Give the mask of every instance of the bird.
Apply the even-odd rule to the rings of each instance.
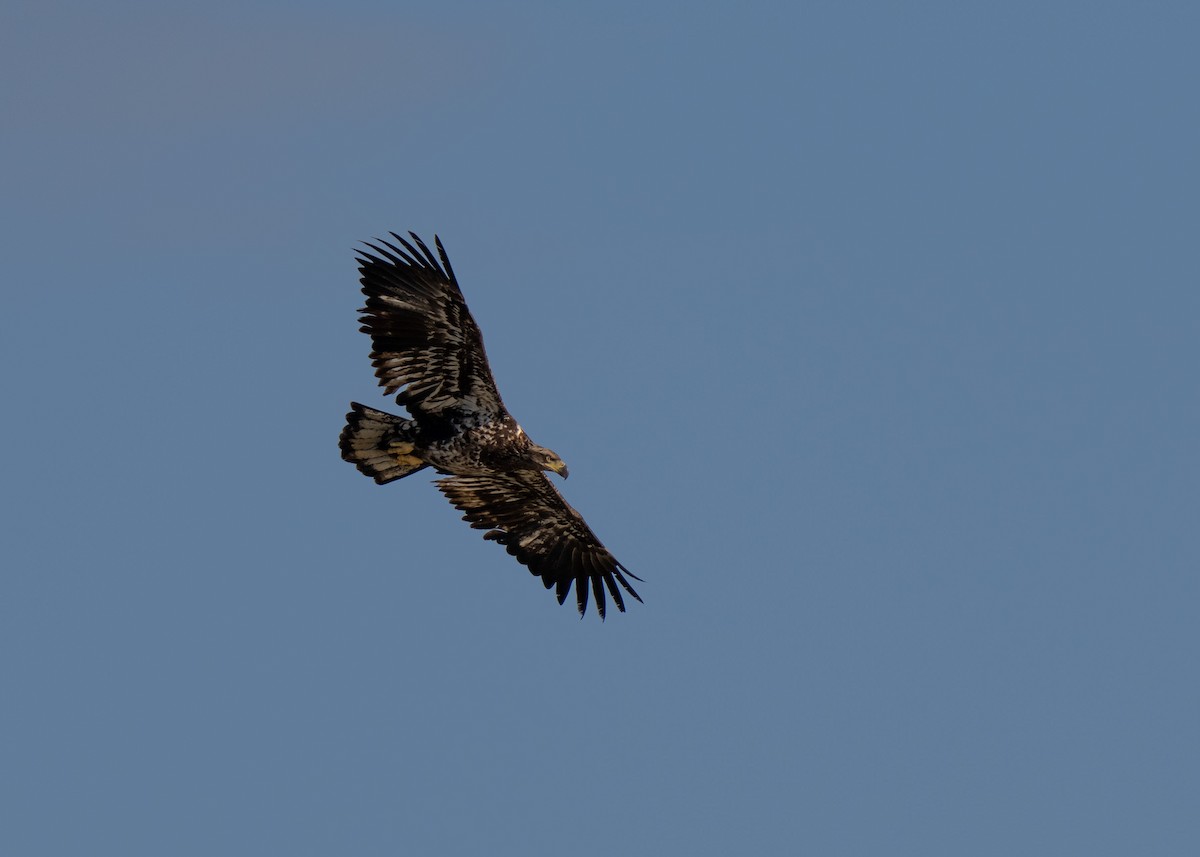
[[[360,309],[360,330],[372,339],[371,361],[380,387],[409,413],[404,418],[352,401],[339,441],[341,457],[380,485],[396,481],[429,467],[442,476],[433,483],[473,528],[487,530],[482,537],[501,545],[564,604],[574,583],[577,607],[581,618],[587,613],[589,589],[602,622],[606,613],[605,589],[620,612],[626,612],[623,592],[642,602],[628,579],[642,581],[617,560],[546,476],[547,470],[565,479],[569,469],[558,454],[533,442],[504,406],[487,359],[481,332],[470,312],[440,238],[434,235],[437,257],[415,232],[408,232],[411,241],[391,231],[390,238],[362,242],[355,255],[366,305]]]

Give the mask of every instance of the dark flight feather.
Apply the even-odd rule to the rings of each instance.
[[[388,241],[365,244],[375,252],[360,251],[358,261],[366,304],[362,311],[362,331],[371,336],[373,347],[371,357],[379,382],[389,396],[405,388],[396,398],[416,417],[422,414],[437,415],[447,411],[463,410],[498,419],[507,416],[487,361],[481,334],[467,307],[448,262],[440,265],[424,243],[412,236],[421,250],[394,234],[403,249]],[[436,243],[445,261],[440,241]]]
[[[618,582],[634,599],[641,600],[624,575],[640,580],[613,557],[574,508],[570,506],[544,474],[538,471],[523,470],[489,476],[455,476],[439,479],[435,483],[473,528],[490,530],[484,537],[503,544],[508,552],[543,581],[546,588],[554,588],[559,604],[564,603],[573,582],[580,614],[586,612],[589,579],[599,614],[604,618],[606,603],[601,583],[607,587],[619,611],[624,612],[624,602],[616,586]]]

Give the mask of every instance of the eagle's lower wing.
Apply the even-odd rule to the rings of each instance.
[[[440,262],[416,234],[409,233],[416,245],[391,232],[400,247],[387,241],[364,242],[373,252],[359,250],[362,291],[368,298],[362,311],[362,331],[371,335],[373,347],[371,358],[380,384],[416,417],[424,415],[449,417],[466,412],[501,417],[506,414],[486,357],[481,334],[468,309],[440,239],[434,238]]]
[[[483,537],[504,544],[508,552],[542,579],[546,588],[555,588],[559,604],[564,603],[574,580],[579,613],[583,615],[587,606],[589,581],[601,619],[605,616],[605,586],[621,613],[626,609],[617,583],[636,599],[642,601],[622,573],[640,581],[612,556],[579,515],[540,471],[518,471],[513,473],[490,476],[453,476],[435,481],[438,487],[474,528],[490,530]]]

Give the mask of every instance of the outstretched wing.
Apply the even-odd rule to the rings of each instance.
[[[416,417],[427,415],[449,417],[464,413],[476,413],[501,418],[506,414],[487,360],[481,334],[468,309],[440,240],[435,237],[438,259],[415,233],[410,233],[413,243],[391,232],[399,246],[387,241],[363,242],[373,252],[358,250],[362,289],[368,300],[361,312],[362,331],[371,335],[373,346],[371,357],[380,384]]]
[[[483,537],[504,544],[507,551],[542,580],[547,589],[555,588],[559,604],[564,603],[574,580],[579,613],[583,615],[587,607],[589,581],[601,619],[605,616],[605,586],[619,610],[625,612],[624,602],[617,583],[636,599],[642,601],[621,572],[636,580],[640,580],[614,558],[594,534],[577,511],[570,506],[542,472],[530,470],[491,476],[453,476],[435,481],[437,485],[473,528],[490,530]]]

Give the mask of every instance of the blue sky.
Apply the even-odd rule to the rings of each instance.
[[[1189,4],[393,4],[116,4],[7,8],[0,29],[1,268],[8,302],[0,327],[6,397],[4,582],[0,606],[0,851],[23,855],[397,854],[1195,854],[1200,783],[1197,586],[1200,119],[1195,42],[1200,14]],[[384,408],[356,322],[355,241],[404,229],[442,236],[484,336],[506,403],[532,436],[571,465],[564,492],[621,561],[646,580],[629,614],[580,620],[502,552],[469,529],[423,476],[379,488],[339,459],[335,441],[350,399]]]

